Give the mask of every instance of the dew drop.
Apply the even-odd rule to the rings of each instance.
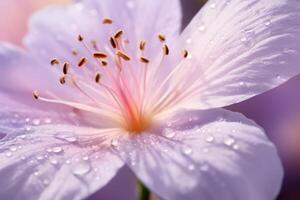
[[[81,163],[77,163],[75,164],[73,169],[72,170],[72,171],[74,175],[81,176],[87,174],[91,169],[90,165],[88,164],[90,163],[84,162],[79,162]]]
[[[174,130],[170,129],[168,129],[168,128],[164,130],[162,134],[164,136],[168,138],[173,138],[175,135],[176,134]]]
[[[214,141],[214,137],[212,136],[210,136],[206,138],[206,142],[209,142],[210,143]]]
[[[240,149],[239,148],[239,147],[236,143],[234,146],[233,144],[233,149],[236,150]]]
[[[190,170],[191,171],[195,170],[195,165],[191,164],[188,166],[189,171]]]
[[[39,176],[41,174],[39,173],[41,172],[38,171],[34,172],[35,177],[36,176]]]
[[[198,29],[200,32],[204,32],[206,29],[205,25],[200,25],[198,28]]]
[[[77,137],[72,133],[68,132],[60,132],[62,133],[57,133],[55,136],[55,138],[59,139],[72,143],[77,141]]]
[[[58,161],[54,158],[50,158],[50,160],[49,160],[52,165],[57,165],[58,163]]]
[[[183,146],[182,149],[182,153],[186,155],[190,155],[193,151],[191,147],[187,146]]]
[[[88,156],[84,156],[83,155],[82,160],[86,161],[90,159],[89,158]]]
[[[44,160],[44,156],[42,155],[37,155],[36,158],[38,160]]]
[[[33,119],[32,122],[33,125],[39,125],[40,124],[40,120],[38,119]]]
[[[11,157],[12,156],[12,152],[9,151],[5,153],[6,158],[7,157]]]
[[[116,138],[115,138],[111,140],[111,146],[116,147],[118,147],[119,143],[118,139]]]
[[[227,138],[224,140],[224,144],[228,146],[232,146],[234,144],[235,140],[232,138]]]
[[[187,44],[191,44],[192,40],[191,38],[188,38],[186,41]]]
[[[50,118],[46,118],[44,121],[44,123],[48,124],[52,123],[52,120]]]
[[[210,6],[211,9],[215,9],[216,8],[216,4],[215,3],[211,3]]]
[[[63,152],[63,148],[61,147],[54,147],[53,149],[52,147],[52,152],[55,153],[62,153]]]
[[[64,162],[68,165],[71,164],[71,160],[67,160]]]
[[[10,146],[9,150],[12,152],[18,151],[17,150],[17,146],[13,145],[14,146]]]

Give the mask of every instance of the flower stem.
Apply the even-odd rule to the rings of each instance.
[[[150,200],[150,191],[148,189],[143,183],[139,181],[138,184],[138,199],[141,200]]]

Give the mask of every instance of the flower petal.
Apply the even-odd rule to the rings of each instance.
[[[291,0],[273,1],[265,0],[259,1],[255,0],[241,1],[237,0],[225,1],[221,1],[211,0],[204,7],[196,16],[181,36],[181,43],[190,53],[191,61],[185,65],[180,80],[183,82],[188,81],[189,85],[193,85],[197,100],[196,107],[206,108],[217,107],[221,107],[242,101],[255,95],[259,94],[277,86],[300,72],[299,62],[300,52],[300,40],[299,36],[300,32],[300,5],[298,0]]]
[[[82,45],[76,41],[78,34],[83,35],[86,41],[88,46],[92,49],[91,41],[96,41],[99,47],[107,48],[108,43],[107,39],[119,29],[123,29],[130,42],[131,48],[137,49],[139,40],[145,39],[150,40],[151,44],[156,47],[160,44],[156,34],[161,32],[169,36],[171,41],[179,36],[181,25],[181,12],[179,0],[165,0],[164,2],[140,0],[141,1],[134,0],[130,1],[108,0],[99,1],[93,0],[80,1],[69,6],[61,7],[63,6],[50,7],[35,14],[30,21],[30,31],[24,41],[26,46],[32,50],[38,55],[40,59],[48,61],[54,56],[64,60],[72,61],[75,57],[71,54],[72,49],[83,49]],[[101,24],[101,20],[108,17],[114,21],[111,25]],[[89,52],[84,51],[79,53],[83,56]],[[155,52],[149,52],[150,56]],[[69,63],[72,65],[77,63]]]
[[[7,181],[0,182],[0,194],[2,199],[83,199],[87,197],[104,186],[112,179],[123,164],[118,157],[113,154],[108,148],[101,147],[95,144],[93,146],[87,145],[83,142],[84,136],[78,134],[89,134],[93,131],[91,129],[60,125],[36,125],[27,130],[21,130],[7,136],[1,140],[0,151],[0,178]]]
[[[115,149],[128,164],[141,180],[153,191],[164,199],[180,200],[181,199],[200,199],[215,200],[219,199],[228,200],[236,199],[257,200],[269,200],[274,199],[279,192],[283,175],[283,171],[281,163],[274,146],[267,138],[264,134],[263,130],[254,123],[243,116],[239,114],[224,110],[218,109],[219,110],[199,111],[186,111],[178,114],[172,119],[165,122],[166,124],[152,133],[147,133],[133,136],[129,140],[123,139],[119,139],[119,144]]]

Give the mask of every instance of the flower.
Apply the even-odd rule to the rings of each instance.
[[[225,110],[221,107],[245,100],[279,85],[298,73],[300,20],[299,14],[300,6],[296,0],[271,1],[266,0],[228,1],[209,1],[184,31],[180,34],[180,4],[177,0],[154,1],[86,0],[67,7],[53,7],[38,13],[31,19],[30,32],[24,40],[26,51],[4,43],[0,48],[1,72],[2,76],[0,83],[2,108],[1,113],[0,130],[7,135],[1,142],[0,178],[7,181],[0,183],[0,196],[5,199],[83,199],[106,185],[125,163],[153,192],[164,199],[274,199],[279,191],[283,175],[281,163],[274,146],[267,138],[260,127],[240,114]]]

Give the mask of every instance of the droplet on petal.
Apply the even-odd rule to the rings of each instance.
[[[81,176],[87,174],[91,169],[90,164],[86,162],[79,162],[81,163],[76,163],[73,167],[72,171],[74,175]]]

